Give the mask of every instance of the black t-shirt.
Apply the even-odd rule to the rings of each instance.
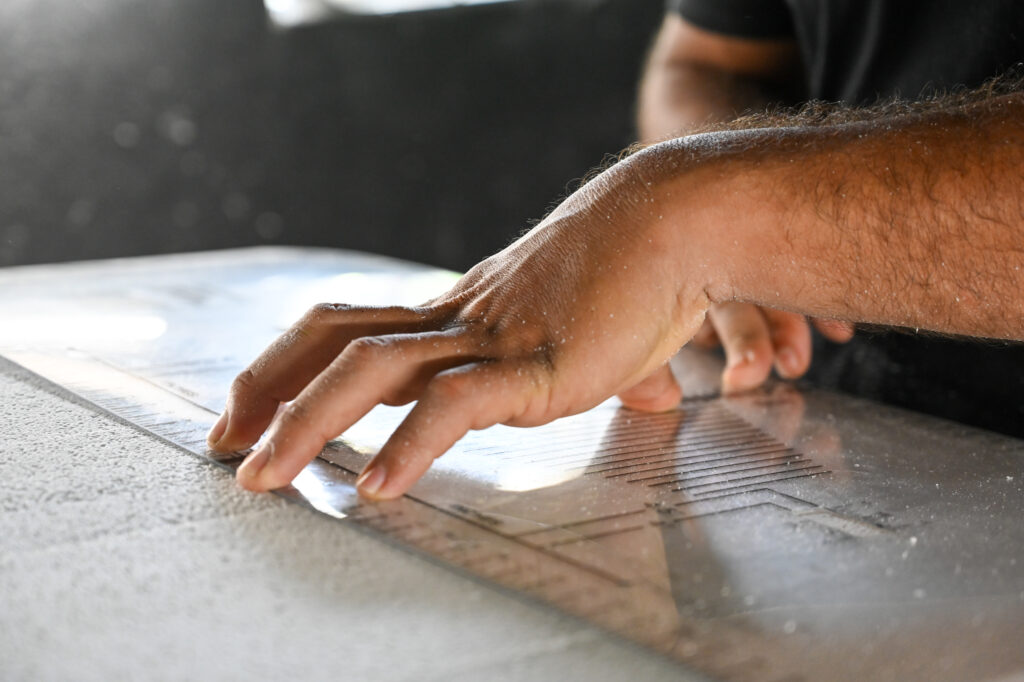
[[[669,7],[700,28],[732,36],[755,38],[793,38],[798,42],[803,60],[806,98],[861,104],[896,95],[913,99],[928,91],[947,90],[958,86],[972,88],[1024,61],[1024,3],[1019,0],[668,0]]]
[[[861,104],[896,96],[913,99],[925,94],[961,87],[973,88],[1024,61],[1024,1],[1018,0],[680,0],[668,0],[668,7],[699,27],[734,37],[796,39],[802,53],[806,98]],[[887,333],[859,331],[853,342],[840,346],[815,338],[815,358],[807,378],[814,383],[1014,435],[1024,438],[1024,345],[998,342],[949,340],[895,332]]]

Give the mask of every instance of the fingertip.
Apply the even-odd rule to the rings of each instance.
[[[399,498],[412,488],[428,469],[435,458],[425,455],[426,451],[418,448],[410,450],[408,446],[388,442],[378,454],[363,470],[356,482],[357,492],[364,498],[374,501],[386,501]]]
[[[386,499],[380,496],[382,487],[387,483],[387,469],[382,462],[372,461],[363,471],[356,482],[356,487],[359,494],[365,498],[373,500]]]
[[[775,369],[779,376],[786,379],[794,379],[803,375],[806,371],[809,365],[809,359],[806,354],[802,354],[792,347],[788,346],[784,346],[776,350],[775,363]]]
[[[222,453],[235,452],[249,448],[258,440],[258,436],[255,438],[244,438],[235,433],[229,428],[220,438],[216,443],[208,443],[209,447],[214,451]]]
[[[710,316],[725,351],[727,364],[722,376],[722,393],[734,393],[753,389],[763,383],[771,371],[774,354],[769,323],[762,310],[750,304],[734,302],[712,306]]]
[[[662,412],[670,410],[676,407],[682,399],[682,392],[678,387],[673,391],[667,391],[655,397],[647,399],[631,399],[626,397],[620,396],[620,400],[625,408],[634,410],[648,412]]]
[[[254,446],[273,421],[277,414],[286,404],[272,399],[262,401],[258,404],[244,404],[233,398],[229,398],[227,406],[210,431],[207,437],[207,443],[211,450],[222,453],[237,452]]]
[[[677,406],[683,396],[682,391],[666,363],[652,374],[634,386],[622,392],[618,396],[624,407],[640,411],[653,412],[667,411]]]
[[[313,457],[303,457],[301,451],[295,451],[289,448],[288,452],[278,452],[275,446],[275,442],[272,437],[251,453],[243,462],[236,473],[236,479],[244,489],[256,492],[263,492],[278,489],[289,485]]]
[[[829,340],[836,343],[845,343],[851,340],[855,334],[855,327],[852,323],[840,320],[822,319],[815,319],[814,322],[816,328]]]
[[[764,314],[769,324],[773,348],[773,364],[776,372],[781,378],[794,379],[804,374],[810,365],[812,352],[810,326],[804,316],[785,311],[765,309]]]
[[[274,410],[266,409],[260,412],[250,413],[235,410],[225,411],[221,418],[226,422],[222,425],[218,422],[211,431],[208,437],[208,444],[215,452],[236,452],[250,448],[258,441],[272,422],[279,408],[275,406]],[[211,442],[214,435],[220,435],[215,442]],[[219,425],[221,428],[220,433],[216,434]]]
[[[754,389],[761,385],[768,377],[771,367],[771,358],[764,357],[751,349],[747,349],[731,360],[722,374],[722,392],[726,394],[736,393]]]
[[[236,471],[236,481],[240,487],[250,492],[258,493],[262,492],[266,492],[270,489],[261,484],[258,478],[254,477],[250,478],[239,474]]]
[[[229,415],[226,409],[220,416],[217,421],[213,426],[207,436],[207,443],[210,448],[219,452],[218,444],[226,431],[229,420]]]
[[[270,459],[272,448],[268,443],[249,454],[236,471],[236,480],[244,489],[254,492],[263,492],[270,489],[263,480],[263,474]]]
[[[415,407],[362,472],[356,482],[357,490],[362,497],[375,501],[385,501],[401,497],[428,471],[433,461],[450,447],[451,443],[443,442],[439,448],[436,443],[425,442],[423,438],[429,436],[423,432],[423,423],[416,423]],[[421,399],[417,408],[425,403]]]

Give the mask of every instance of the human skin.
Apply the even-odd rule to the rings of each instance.
[[[879,114],[862,121],[788,125],[700,134],[652,145],[608,169],[571,196],[522,238],[472,269],[449,292],[418,308],[316,307],[272,345],[233,383],[226,412],[211,433],[211,447],[224,452],[245,449],[270,430],[236,473],[240,484],[253,491],[286,485],[323,447],[377,404],[419,401],[358,479],[361,494],[374,499],[396,498],[467,431],[501,423],[528,427],[588,409],[617,393],[636,408],[666,409],[681,397],[664,363],[698,331],[711,304],[743,302],[802,315],[979,337],[1024,340],[1024,177],[1024,96],[1011,94],[914,113]]]
[[[802,79],[798,47],[793,39],[747,39],[724,36],[703,30],[671,12],[665,19],[649,55],[638,95],[637,124],[640,140],[648,144],[688,134],[716,123],[733,120],[742,114],[802,98],[798,89]],[[807,370],[811,360],[811,335],[808,319],[801,315],[742,302],[713,303],[704,324],[692,342],[702,346],[722,345],[727,359],[721,382],[724,393],[747,390],[762,384],[773,368],[783,378],[797,378]],[[812,322],[828,339],[843,343],[852,337],[853,327],[845,323],[819,319]]]

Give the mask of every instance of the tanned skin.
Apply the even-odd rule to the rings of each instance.
[[[797,44],[792,40],[754,40],[729,37],[702,30],[674,14],[668,14],[649,55],[638,98],[637,124],[641,142],[651,143],[679,137],[766,107],[802,99],[800,89],[802,76]],[[784,378],[797,378],[807,370],[811,360],[811,333],[806,317],[785,311],[739,302],[712,304],[704,324],[692,342],[705,347],[722,344],[727,357],[721,385],[725,393],[753,389],[768,377],[773,367]],[[852,325],[819,319],[813,323],[830,340],[845,343],[853,334]]]
[[[616,393],[635,408],[668,409],[681,397],[666,361],[698,332],[712,306],[740,302],[805,316],[922,329],[965,336],[1024,340],[1024,95],[1010,93],[920,107],[918,111],[856,112],[754,121],[746,128],[699,134],[654,144],[608,169],[571,196],[521,239],[473,268],[449,292],[417,308],[316,307],[272,345],[233,384],[226,410],[209,437],[214,450],[231,451],[250,447],[267,430],[266,438],[237,471],[241,485],[260,492],[287,484],[322,448],[376,405],[419,401],[359,478],[360,493],[375,500],[398,497],[467,431],[496,424],[537,425],[591,408]]]

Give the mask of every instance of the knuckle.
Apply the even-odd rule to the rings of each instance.
[[[482,333],[488,333],[496,332],[506,327],[508,323],[506,316],[500,314],[493,309],[494,302],[487,296],[475,296],[468,292],[461,297],[452,320],[453,323],[478,330]]]
[[[431,381],[429,387],[431,394],[441,401],[448,403],[461,401],[469,393],[470,379],[466,373],[448,371],[437,374]]]
[[[296,400],[288,405],[278,414],[273,432],[274,439],[284,438],[284,442],[288,442],[292,435],[299,433],[311,435],[322,444],[333,438],[335,434],[326,433],[324,425],[317,421],[311,403],[301,400]]]
[[[529,322],[524,323],[516,316],[512,319],[506,319],[482,328],[477,336],[480,344],[488,349],[490,356],[498,358],[529,357],[536,354],[542,354],[549,357],[553,355],[555,345],[550,339],[547,331]]]
[[[301,400],[296,400],[291,403],[281,411],[278,417],[281,424],[304,424],[311,418],[311,411],[307,405]]]
[[[234,396],[249,394],[258,389],[258,383],[254,372],[249,368],[244,370],[234,379],[230,388],[230,394]]]
[[[343,353],[346,358],[356,363],[370,362],[379,357],[392,345],[384,338],[368,336],[355,339],[348,344]]]
[[[309,326],[318,326],[326,324],[330,322],[342,312],[349,310],[351,306],[345,304],[325,303],[318,303],[309,308],[301,320],[303,324]]]
[[[479,333],[484,340],[492,343],[496,340],[504,338],[507,336],[511,326],[507,318],[503,317],[496,320],[483,322],[479,326]]]
[[[736,330],[734,329],[722,334],[723,342],[729,349],[758,352],[767,350],[769,343],[768,335],[762,330],[754,329],[744,329]]]
[[[312,325],[320,323],[331,313],[331,305],[324,303],[318,303],[309,308],[302,318],[303,322]]]
[[[437,327],[445,327],[458,318],[462,303],[462,298],[453,296],[448,293],[430,300],[415,309],[423,321]]]

